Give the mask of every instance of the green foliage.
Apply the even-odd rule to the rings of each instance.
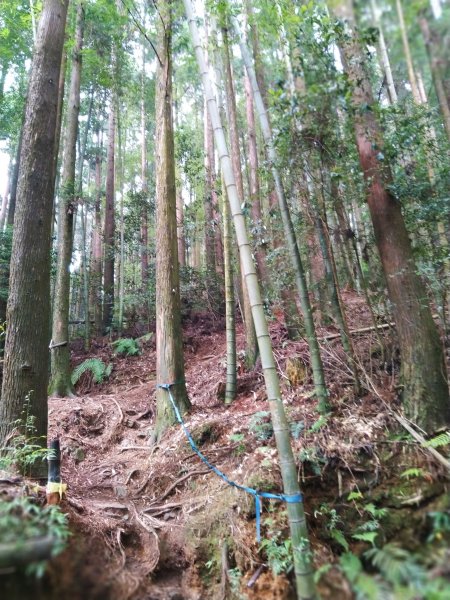
[[[400,477],[408,479],[420,477],[424,475],[424,471],[420,468],[413,467],[403,471],[400,475]]]
[[[406,550],[393,543],[389,543],[382,548],[373,548],[365,552],[365,557],[370,560],[372,564],[383,576],[389,583],[396,585],[403,585],[407,584],[413,587],[420,587],[420,583],[424,581],[426,574],[424,568],[416,562],[416,560],[412,554]]]
[[[12,423],[13,430],[8,439],[8,445],[0,449],[0,469],[8,470],[14,467],[26,474],[29,468],[38,461],[43,461],[47,459],[51,451],[45,447],[45,437],[36,436],[36,426],[35,428],[36,417],[30,414],[30,397],[33,392],[29,392],[31,393],[26,397],[21,415],[21,417]]]
[[[246,449],[245,440],[245,435],[241,433],[237,433],[229,435],[229,439],[232,443],[236,443],[238,444],[234,451],[234,453],[238,456],[244,453]]]
[[[320,506],[319,510],[316,510],[314,514],[315,517],[321,516],[325,517],[326,521],[325,525],[327,532],[331,538],[339,544],[345,551],[349,551],[349,544],[343,532],[340,528],[342,521],[335,508],[330,508],[328,504],[325,503]]]
[[[298,455],[299,461],[302,463],[308,463],[312,470],[315,475],[321,475],[322,469],[327,462],[326,458],[322,456],[318,447],[314,446],[304,446],[300,451]]]
[[[266,441],[270,439],[273,435],[273,425],[270,416],[270,412],[266,411],[257,411],[251,418],[249,422],[249,430],[258,440],[262,441]]]
[[[443,512],[439,511],[432,511],[427,515],[430,519],[432,523],[432,529],[427,539],[428,542],[431,542],[435,540],[440,541],[443,539],[444,535],[450,534],[450,511]]]
[[[425,448],[426,447],[439,448],[439,447],[448,446],[450,443],[450,432],[445,432],[438,435],[427,441],[423,444]]]
[[[50,506],[40,507],[30,497],[22,496],[9,500],[0,500],[0,538],[3,543],[13,543],[19,545],[33,539],[42,537],[51,536],[55,541],[52,551],[52,556],[56,556],[63,550],[70,535],[66,514],[62,513],[58,506]],[[27,566],[27,572],[40,577],[45,573],[46,561],[38,561]]]
[[[119,354],[127,356],[134,356],[140,354],[140,349],[138,344],[136,340],[131,338],[122,338],[112,343],[113,345],[115,354]]]
[[[308,430],[308,433],[316,433],[318,432],[326,425],[328,420],[328,416],[322,415],[320,415],[320,416],[312,425]]]
[[[89,358],[84,361],[75,368],[72,373],[71,378],[72,385],[76,385],[82,375],[89,371],[93,374],[93,382],[99,384],[104,382],[111,374],[113,366],[111,363],[107,365],[100,359],[96,358]]]
[[[205,269],[196,269],[189,267],[184,267],[180,269],[180,292],[182,308],[182,315],[186,316],[192,311],[207,311],[215,317],[223,316],[224,312],[224,299],[221,280],[217,274],[210,272]]]
[[[282,540],[280,532],[276,532],[268,538],[263,539],[261,543],[261,548],[265,554],[270,568],[274,575],[279,575],[282,573],[288,573],[293,569],[292,552],[292,543],[290,539]]]
[[[0,231],[0,301],[6,302],[8,297],[9,280],[9,268],[12,246],[12,227],[8,226],[4,231]]]
[[[356,600],[379,600],[385,596],[385,592],[381,585],[372,577],[364,573],[363,566],[359,558],[351,552],[347,552],[339,557],[339,566],[349,581],[356,596]]]

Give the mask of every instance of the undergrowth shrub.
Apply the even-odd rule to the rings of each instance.
[[[9,499],[0,500],[0,538],[3,544],[25,545],[27,541],[35,540],[41,538],[50,537],[53,543],[51,554],[53,558],[63,551],[70,534],[66,515],[62,512],[58,506],[51,505],[43,507],[37,505],[35,499],[25,496]],[[44,573],[48,561],[35,561],[28,564],[25,570],[27,574],[33,574],[40,578]]]
[[[113,366],[111,363],[107,365],[100,359],[96,358],[89,358],[84,361],[75,368],[72,373],[71,378],[72,385],[76,385],[84,373],[89,372],[92,374],[94,383],[100,384],[104,382],[111,374]]]
[[[140,354],[140,349],[138,343],[135,339],[131,338],[122,338],[113,342],[114,353],[127,356],[134,356]]]
[[[46,460],[51,452],[46,446],[44,436],[37,436],[35,427],[36,417],[30,414],[30,409],[31,403],[30,396],[31,392],[25,397],[24,406],[20,418],[12,422],[12,430],[7,439],[7,445],[0,448],[0,470],[8,471],[17,469],[25,475],[29,471],[30,467],[37,462]]]

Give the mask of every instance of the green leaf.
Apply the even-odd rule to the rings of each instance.
[[[330,530],[330,536],[338,543],[348,552],[349,550],[349,545],[342,531],[341,531],[337,529],[334,529]]]
[[[344,573],[350,582],[354,582],[358,577],[361,573],[363,569],[362,564],[360,560],[357,556],[350,552],[347,552],[339,557],[339,563]]]
[[[370,543],[373,545],[378,534],[376,531],[367,531],[369,532],[357,533],[352,535],[352,538],[358,540]]]

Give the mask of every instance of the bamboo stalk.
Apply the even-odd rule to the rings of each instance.
[[[264,312],[257,275],[252,255],[252,250],[240,204],[234,174],[216,101],[199,36],[197,24],[191,0],[183,0],[191,34],[192,41],[203,83],[206,100],[214,132],[215,140],[226,188],[240,252],[242,271],[244,275],[249,295],[261,359],[268,399],[280,461],[280,466],[283,482],[284,492],[288,495],[299,494],[297,471],[290,442],[289,428],[281,396],[280,384],[277,373],[267,323]],[[310,546],[303,503],[287,503],[287,510],[291,532],[297,592],[300,599],[312,599],[316,597]]]
[[[274,182],[286,238],[291,258],[303,316],[305,323],[305,327],[311,358],[311,364],[315,389],[315,393],[319,400],[319,411],[325,413],[328,409],[328,392],[325,381],[324,371],[315,329],[312,310],[307,287],[306,278],[286,197],[281,177],[277,167],[278,159],[273,142],[272,133],[264,102],[261,94],[249,51],[245,43],[236,18],[232,16],[231,21],[237,37],[245,67],[251,84],[256,110],[259,119]]]

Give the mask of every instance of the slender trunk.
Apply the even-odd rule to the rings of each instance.
[[[375,0],[370,0],[373,19],[375,25],[378,29],[379,34],[378,39],[380,63],[382,67],[386,80],[389,100],[391,104],[395,104],[398,98],[394,81],[390,62],[380,16],[378,7]]]
[[[378,161],[378,153],[383,151],[381,128],[376,118],[376,111],[365,108],[375,105],[369,79],[366,73],[363,50],[350,31],[342,50],[343,63],[350,82],[353,86],[353,105],[355,109],[355,135],[361,166],[367,185],[367,199],[374,229],[375,238],[384,272],[399,340],[402,361],[401,370],[402,396],[406,415],[429,433],[449,425],[450,421],[450,408],[447,379],[441,342],[431,312],[425,287],[417,273],[411,246],[399,203],[390,190],[392,177],[389,165]],[[354,22],[351,1],[335,10],[338,17],[344,17]]]
[[[237,186],[237,191],[241,206],[244,202],[244,191],[241,166],[241,160],[236,109],[236,99],[231,68],[230,55],[228,40],[228,33],[224,28],[222,32],[224,45],[223,56],[225,83],[225,92],[229,131],[231,153],[231,159],[234,172],[234,176]],[[257,341],[251,308],[246,285],[243,280],[242,290],[243,294],[243,313],[246,341],[246,363],[248,368],[253,368],[257,357]]]
[[[277,167],[278,159],[273,142],[271,129],[268,118],[267,113],[259,88],[255,72],[249,52],[239,32],[238,22],[233,18],[232,22],[238,38],[242,56],[251,84],[257,112],[259,118],[268,156],[282,218],[286,239],[290,254],[304,319],[306,332],[311,358],[311,362],[316,395],[319,401],[319,411],[324,412],[328,410],[328,396],[319,346],[317,339],[310,301],[303,266],[298,247],[296,236],[291,217],[280,174]]]
[[[251,213],[253,224],[253,229],[257,233],[254,235],[256,247],[255,255],[258,268],[258,272],[262,283],[267,286],[268,279],[264,248],[265,247],[264,234],[265,227],[262,218],[260,195],[258,154],[257,149],[255,119],[251,86],[248,76],[245,72],[244,76],[246,99],[247,129],[248,133],[249,180],[249,186],[251,209]]]
[[[67,56],[67,52],[64,51],[62,58],[61,68],[58,81],[58,97],[57,112],[55,134],[55,153],[53,158],[54,162],[53,167],[53,176],[55,180],[57,175],[60,144],[62,127],[63,115],[63,110],[65,90],[66,74]]]
[[[211,174],[211,202],[213,227],[214,245],[215,269],[217,274],[223,277],[224,273],[224,266],[223,262],[224,258],[222,239],[220,224],[220,212],[218,202],[218,196],[216,188],[216,173],[214,147],[214,141],[211,123],[209,116],[207,116],[207,121],[209,130],[208,139],[208,161]]]
[[[24,400],[29,399],[28,413],[35,418],[35,435],[40,444],[45,443],[47,424],[48,345],[50,326],[50,274],[51,222],[54,187],[53,173],[57,96],[57,85],[61,64],[68,0],[46,0],[43,5],[32,63],[24,126],[11,264],[10,289],[7,312],[8,318],[0,411],[0,446],[4,445],[6,438],[14,425],[14,421],[21,418]],[[32,468],[41,474],[41,465],[36,465]]]
[[[401,0],[395,0],[400,29],[407,68],[409,81],[414,102],[417,104],[421,103],[420,93],[413,64],[408,35],[405,23],[403,10]]]
[[[115,254],[115,158],[116,100],[115,94],[113,94],[111,99],[108,129],[108,142],[107,161],[106,184],[106,194],[104,224],[104,229],[103,233],[104,243],[103,296],[103,319],[102,323],[104,332],[109,331],[112,327],[114,307],[114,276]]]
[[[50,390],[54,395],[62,397],[74,395],[71,380],[69,338],[70,263],[72,258],[73,240],[73,218],[76,202],[75,183],[76,147],[79,123],[81,68],[81,55],[83,38],[84,12],[83,2],[79,1],[77,7],[77,17],[75,37],[75,43],[73,51],[70,87],[67,116],[67,128],[64,143],[64,155],[63,159],[58,221],[58,252],[53,317],[51,352],[51,371]]]
[[[226,187],[222,176],[223,204],[223,223],[224,231],[223,235],[224,245],[224,261],[225,295],[226,327],[226,362],[227,366],[225,394],[225,404],[231,404],[236,397],[237,385],[236,343],[235,310],[235,300],[233,280],[232,239],[232,235],[228,201],[226,193]]]
[[[212,131],[206,105],[205,103],[204,110],[204,144],[205,166],[205,194],[204,201],[205,223],[205,255],[206,269],[211,273],[215,271],[215,254],[214,231],[213,204],[213,185],[214,187],[211,160],[214,151],[213,144]]]
[[[157,225],[156,242],[156,348],[157,356],[156,375],[158,384],[173,384],[171,390],[177,406],[182,414],[190,408],[184,377],[184,365],[181,323],[179,281],[179,269],[177,257],[176,216],[176,196],[172,104],[171,14],[172,6],[171,0],[159,1],[158,40],[158,53],[161,63],[157,64],[156,87],[156,220]],[[154,438],[159,440],[167,428],[175,422],[175,416],[165,389],[157,388],[157,402]]]
[[[88,254],[86,245],[87,241],[88,207],[86,202],[82,201],[81,210],[82,234],[82,250],[81,248],[82,260],[83,292],[83,301],[85,325],[84,330],[85,350],[89,351],[91,330],[90,329],[89,306],[89,281]],[[78,197],[82,199],[84,162],[86,151],[88,135],[90,129],[94,99],[94,89],[91,88],[87,119],[80,148],[78,167]],[[88,177],[88,189],[89,186],[91,171],[89,166]]]
[[[102,284],[102,248],[101,225],[101,160],[100,155],[96,156],[95,180],[96,196],[94,210],[94,226],[92,232],[92,256],[90,272],[90,305],[93,311],[94,331],[95,336],[101,335],[102,323],[101,282]]]
[[[146,295],[148,291],[148,271],[149,267],[148,256],[148,184],[147,171],[148,167],[147,162],[146,125],[145,98],[145,50],[143,44],[142,57],[141,96],[141,171],[142,193],[141,224],[141,272],[142,290]],[[123,211],[123,202],[121,202],[121,215]],[[121,221],[121,231],[123,225]]]
[[[120,113],[118,119],[118,145],[119,167],[117,170],[116,180],[119,179],[120,194],[119,223],[120,249],[118,271],[118,302],[119,306],[118,315],[118,336],[122,335],[124,316],[124,299],[125,277],[125,243],[124,236],[125,232],[124,209],[124,148],[126,148],[126,139],[122,140],[122,131]],[[146,266],[144,260],[144,273],[142,270],[142,248],[141,250],[141,285],[143,284],[148,273],[148,263]],[[145,314],[147,317],[147,301],[145,295]],[[148,256],[146,248],[145,255]],[[141,155],[144,156],[144,151]],[[145,292],[147,285],[144,289]]]
[[[222,125],[198,33],[195,18],[190,0],[183,0],[188,20],[194,47],[202,78],[214,132],[216,144],[237,236],[242,268],[249,294],[257,335],[268,398],[280,460],[280,465],[284,488],[286,495],[299,494],[299,488],[296,468],[289,437],[289,428],[281,397],[281,391],[265,316],[255,267],[253,260],[244,217],[241,210],[234,172],[229,155]],[[316,595],[310,554],[308,534],[303,504],[299,502],[291,502],[286,504],[291,532],[297,592],[300,599],[314,599]]]
[[[441,72],[439,61],[435,54],[435,49],[436,43],[433,38],[435,33],[430,30],[429,23],[425,14],[422,13],[419,18],[419,23],[427,51],[431,71],[435,90],[442,116],[447,136],[450,142],[450,108],[445,89]]]

